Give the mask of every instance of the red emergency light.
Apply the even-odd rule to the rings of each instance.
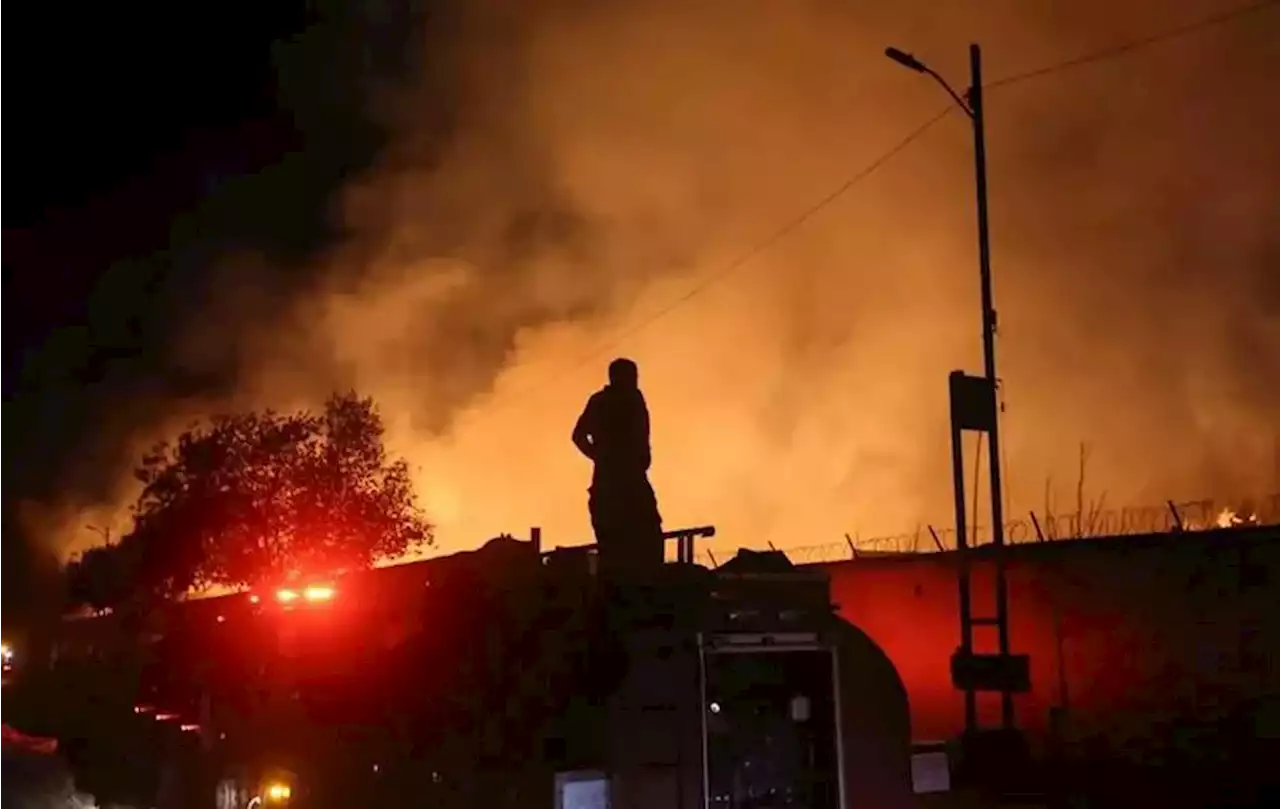
[[[317,584],[308,586],[300,591],[289,588],[282,588],[276,591],[276,600],[282,604],[292,604],[300,600],[312,603],[332,601],[336,594],[336,588],[330,585]]]
[[[303,593],[304,598],[308,601],[313,602],[328,601],[332,599],[336,592],[332,586],[326,585],[313,585],[306,588]]]

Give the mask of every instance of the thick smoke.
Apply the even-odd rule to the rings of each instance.
[[[380,401],[397,451],[410,458],[445,552],[540,524],[553,544],[585,540],[587,465],[570,447],[569,428],[615,352],[636,358],[654,417],[655,483],[668,525],[717,523],[726,546],[802,545],[950,522],[946,376],[952,368],[981,371],[971,152],[964,117],[954,114],[807,222],[674,310],[670,305],[736,260],[949,103],[939,88],[883,58],[888,43],[909,50],[964,87],[969,41],[982,41],[991,81],[1150,34],[1229,7],[1225,1],[1032,3],[701,2],[650,0],[625,3],[459,3],[414,87],[380,96],[378,111],[398,134],[375,168],[352,178],[334,204],[340,241],[315,263],[315,283],[284,300],[261,285],[263,257],[225,256],[216,295],[174,351],[179,365],[235,365],[239,382],[231,396],[183,402],[172,417],[137,424],[131,449],[216,406],[312,404],[332,389],[353,386]],[[1041,508],[1046,479],[1071,495],[1079,442],[1092,446],[1088,491],[1115,504],[1275,491],[1280,407],[1280,155],[1274,147],[1280,80],[1280,13],[1274,9],[1119,57],[990,90],[988,98],[992,225],[1010,496],[1015,512]],[[442,124],[440,94],[453,101]]]

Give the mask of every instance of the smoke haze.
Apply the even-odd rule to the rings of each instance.
[[[411,78],[372,94],[367,109],[396,133],[373,167],[351,177],[332,201],[333,245],[309,261],[305,284],[277,284],[268,250],[218,254],[208,296],[172,344],[171,365],[221,380],[181,400],[129,392],[67,472],[66,497],[39,510],[40,532],[64,552],[95,539],[78,526],[126,523],[131,467],[142,446],[222,407],[314,405],[333,389],[353,387],[380,403],[394,451],[409,459],[444,553],[539,524],[551,545],[586,541],[588,464],[568,442],[574,420],[615,354],[635,358],[653,417],[654,482],[667,526],[716,523],[722,547],[819,544],[856,530],[864,535],[950,525],[946,373],[981,369],[970,133],[962,114],[949,114],[893,159],[773,245],[752,249],[950,103],[939,87],[883,58],[890,43],[913,53],[964,89],[969,41],[982,42],[988,82],[1160,32],[1233,6],[1209,0],[1046,3],[836,2],[471,2],[433,18]],[[1280,152],[1275,148],[1280,90],[1280,9],[1273,8],[1132,53],[992,89],[987,96],[992,238],[1009,494],[1015,512],[1041,508],[1047,478],[1072,499],[1079,442],[1092,446],[1087,488],[1113,505],[1276,491],[1280,404]],[[109,494],[97,505],[76,485],[87,457]],[[748,253],[751,259],[672,310],[671,305]]]

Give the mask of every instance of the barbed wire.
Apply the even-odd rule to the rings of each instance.
[[[1010,544],[1021,544],[1079,539],[1117,537],[1273,525],[1280,525],[1280,492],[1258,498],[1238,498],[1223,501],[1212,498],[1134,507],[1105,508],[1092,507],[1066,513],[1028,513],[1028,517],[1011,520],[1004,524],[1005,541]],[[863,555],[890,554],[922,554],[955,550],[955,528],[937,528],[922,525],[913,532],[869,537],[847,537],[841,541],[780,548],[794,564],[810,564],[853,560]],[[979,525],[971,533],[970,544],[979,545],[991,542],[990,526]],[[703,550],[696,555],[698,563],[714,567],[719,558]]]

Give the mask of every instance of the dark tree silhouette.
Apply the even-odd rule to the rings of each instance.
[[[136,578],[136,565],[130,557],[137,546],[132,543],[126,546],[120,544],[100,546],[89,549],[68,563],[66,571],[69,602],[74,605],[85,605],[97,610],[115,606],[127,598]]]
[[[397,556],[432,542],[432,528],[417,505],[405,461],[389,459],[383,443],[384,426],[372,400],[351,394],[332,396],[321,413],[280,414],[268,411],[217,417],[184,433],[175,443],[161,443],[145,456],[136,474],[145,487],[133,509],[134,529],[116,545],[86,553],[71,572],[72,595],[80,602],[103,607],[139,592],[169,596],[208,585],[244,586],[280,580],[296,574],[323,575],[370,565],[379,559]]]

